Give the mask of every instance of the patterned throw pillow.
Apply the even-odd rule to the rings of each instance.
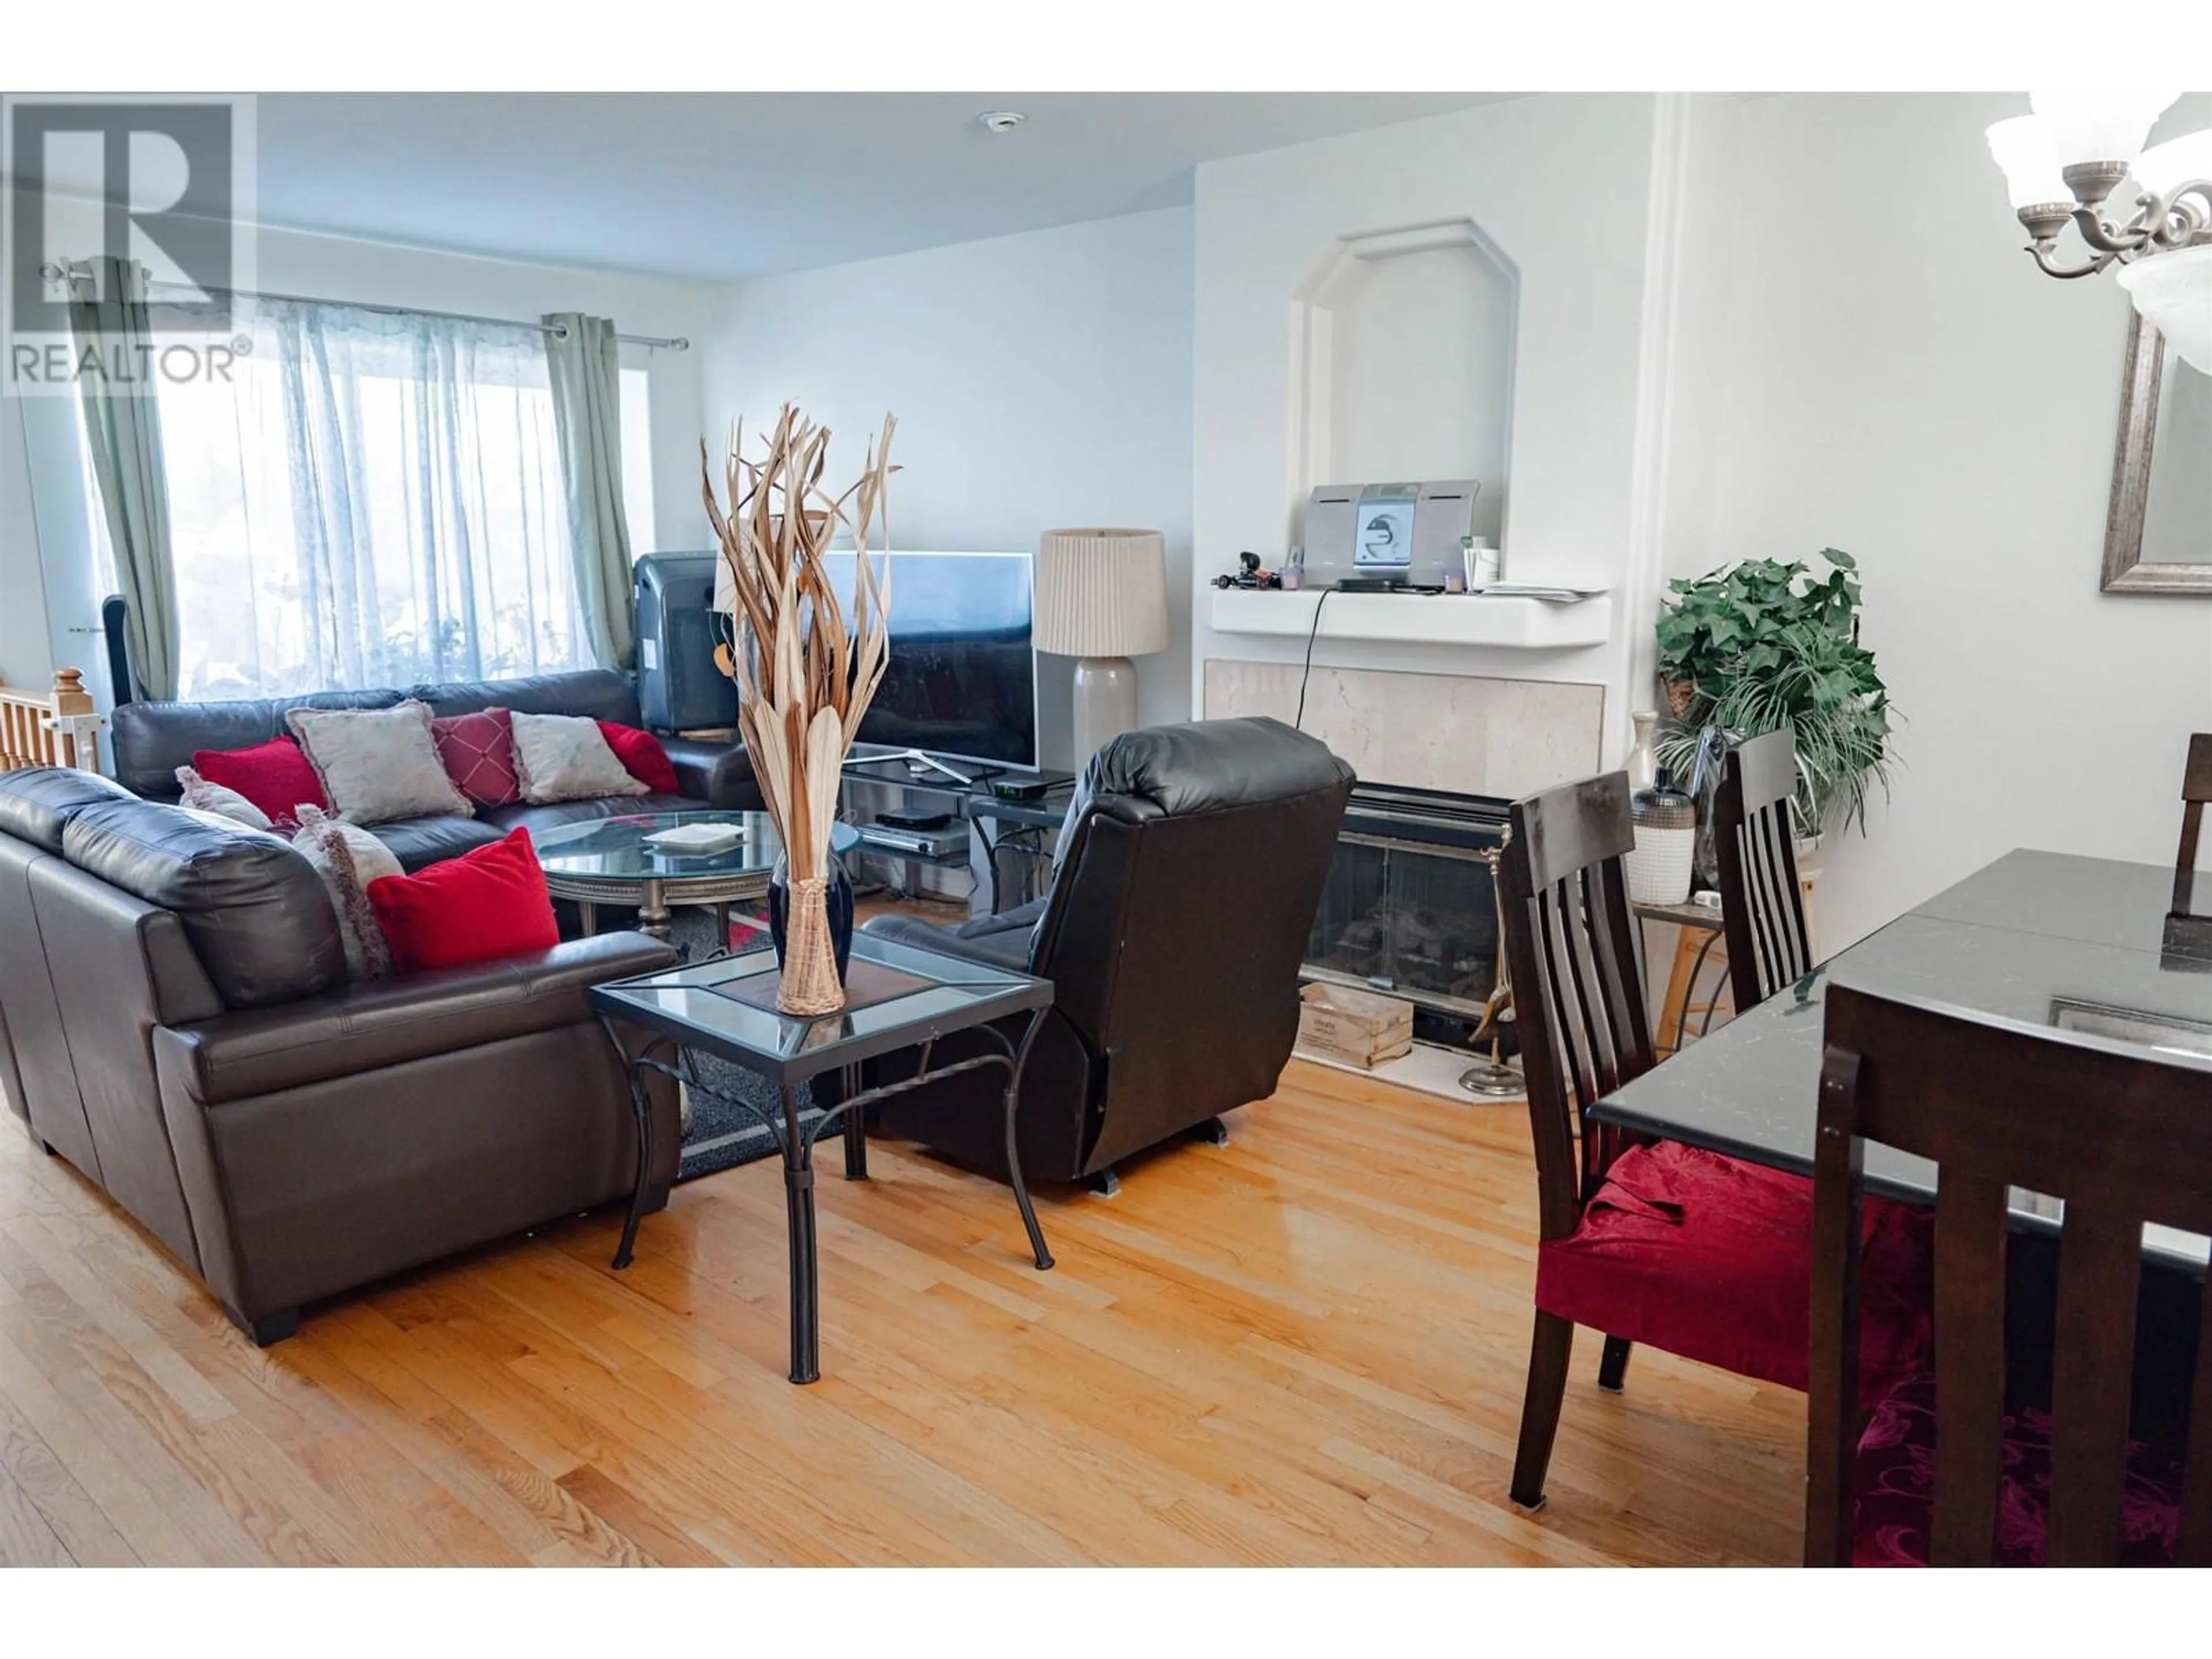
[[[570,800],[649,794],[649,786],[632,776],[607,742],[596,720],[582,716],[537,715],[515,712],[512,718],[516,768],[525,800],[534,805]]]
[[[330,896],[343,945],[349,980],[359,981],[386,977],[393,972],[393,957],[366,890],[372,880],[404,873],[398,857],[368,831],[332,817],[313,806],[302,806],[300,814],[301,826],[291,842],[315,868]]]
[[[210,812],[250,828],[266,830],[273,828],[270,816],[235,789],[207,781],[191,766],[176,768],[175,776],[182,792],[180,800],[184,806]]]
[[[446,774],[433,739],[430,711],[425,703],[410,698],[385,710],[292,708],[285,717],[321,782],[331,811],[348,822],[363,825],[422,816],[473,816],[474,809]]]
[[[434,718],[430,725],[438,757],[446,772],[460,793],[477,807],[498,807],[517,804],[524,799],[515,769],[510,710],[503,708],[492,708],[461,715]]]

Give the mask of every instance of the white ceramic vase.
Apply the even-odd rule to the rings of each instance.
[[[1656,767],[1654,741],[1658,715],[1656,710],[1639,710],[1632,713],[1633,742],[1625,762],[1632,795],[1652,789],[1656,782]]]
[[[1661,829],[1639,825],[1635,831],[1635,848],[1624,857],[1624,874],[1632,903],[1675,906],[1687,902],[1693,869],[1696,832],[1694,829]]]

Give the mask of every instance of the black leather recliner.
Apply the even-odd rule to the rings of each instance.
[[[1057,996],[1024,1073],[1018,1146],[1026,1178],[1111,1184],[1116,1162],[1273,1092],[1297,1037],[1300,967],[1353,779],[1351,769],[1318,740],[1271,719],[1252,717],[1149,728],[1114,738],[1091,760],[1061,830],[1050,892],[1032,905],[947,930],[909,917],[883,916],[866,925],[868,933],[1051,978]],[[884,1133],[922,1141],[977,1167],[1004,1169],[1000,1073],[987,1069],[957,1075],[882,1102],[878,1121]],[[872,1082],[911,1073],[910,1055],[875,1062]],[[967,1054],[970,1046],[949,1037],[939,1045],[939,1064]]]

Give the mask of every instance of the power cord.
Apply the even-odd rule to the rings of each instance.
[[[1319,594],[1305,648],[1294,728],[1302,731],[1303,715],[1310,675],[1312,655],[1320,621],[1328,599],[1335,590],[1325,587]]]

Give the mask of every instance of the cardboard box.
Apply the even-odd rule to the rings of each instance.
[[[1326,1057],[1366,1067],[1403,1055],[1411,1048],[1413,1007],[1411,1003],[1371,992],[1332,984],[1315,983],[1302,988],[1298,1047]]]

